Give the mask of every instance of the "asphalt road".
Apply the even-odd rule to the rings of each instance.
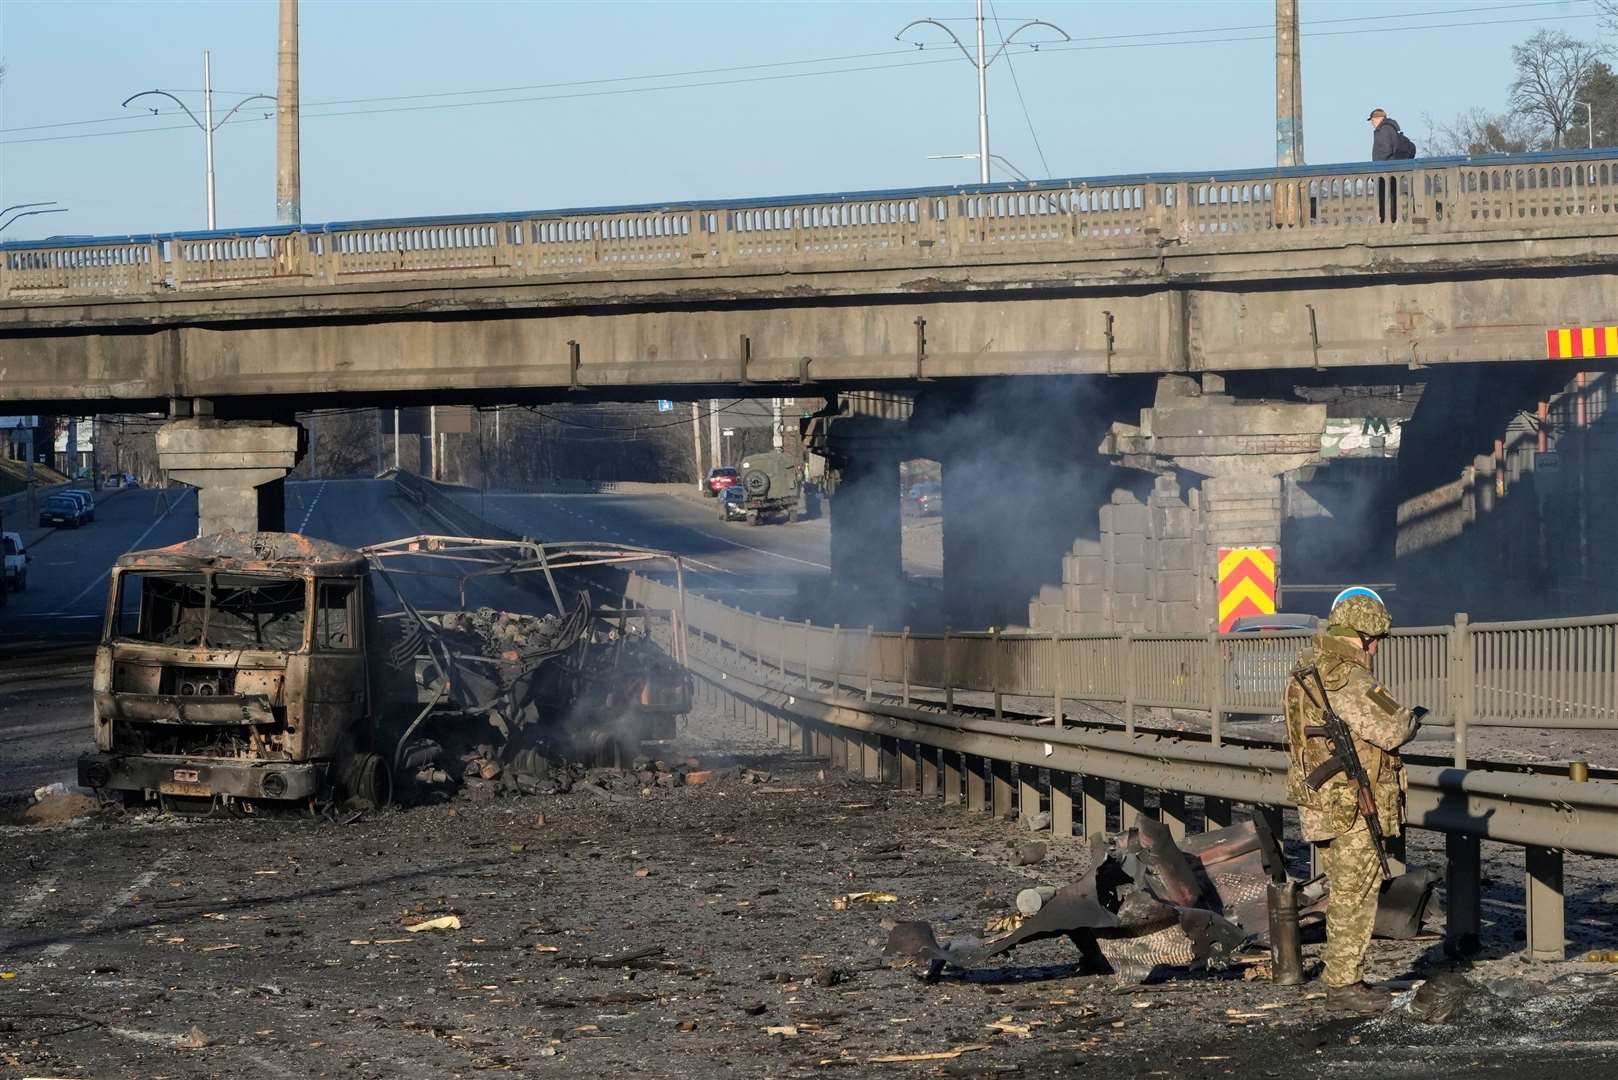
[[[519,534],[554,541],[578,540],[615,542],[676,552],[686,557],[689,586],[695,590],[748,607],[773,607],[796,596],[800,586],[829,574],[829,521],[823,517],[790,525],[751,526],[744,523],[720,521],[712,503],[671,495],[546,495],[493,493],[461,495],[463,505],[492,523]]]

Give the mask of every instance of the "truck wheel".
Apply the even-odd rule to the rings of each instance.
[[[343,793],[347,799],[362,800],[379,809],[391,805],[393,797],[393,780],[390,767],[385,759],[375,753],[359,753],[354,756],[344,776]]]

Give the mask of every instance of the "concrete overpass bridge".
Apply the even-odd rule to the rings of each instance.
[[[840,576],[879,587],[899,572],[895,460],[914,448],[946,462],[947,506],[980,507],[1008,473],[968,468],[1003,431],[1008,462],[1030,445],[1087,482],[1057,489],[1093,523],[1060,564],[1064,600],[1042,599],[1067,628],[1204,629],[1213,601],[1213,553],[1226,544],[1278,544],[1286,516],[1282,477],[1316,461],[1329,404],[1299,393],[1348,383],[1442,387],[1423,398],[1420,492],[1422,520],[1451,519],[1447,490],[1474,492],[1480,457],[1500,450],[1510,416],[1587,396],[1584,376],[1611,368],[1618,332],[1618,152],[1599,151],[1092,179],[39,242],[0,245],[0,400],[12,411],[171,409],[162,449],[171,474],[199,486],[202,526],[276,517],[275,483],[299,453],[290,413],[323,405],[777,394],[787,385],[844,399],[845,422],[827,427],[846,482],[833,558]],[[945,560],[988,589],[1021,563],[1005,553],[1020,524],[974,510],[945,522]],[[858,417],[860,396],[897,391],[916,400],[903,440],[891,437],[892,417]],[[1079,467],[1091,459],[1125,465],[1105,482]],[[990,393],[989,383],[1042,388]]]
[[[576,386],[619,397],[670,396],[674,389],[804,381],[850,386],[1003,375],[1199,373],[1544,359],[1547,330],[1618,322],[1618,154],[1605,151],[1092,179],[26,243],[0,246],[0,401],[148,408],[175,398],[291,397],[306,408],[323,395],[383,400],[405,392],[556,393]]]

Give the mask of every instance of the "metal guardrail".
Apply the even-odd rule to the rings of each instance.
[[[1071,836],[1078,821],[1087,836],[1107,829],[1109,780],[1118,785],[1119,819],[1124,828],[1151,809],[1146,790],[1157,790],[1156,813],[1181,835],[1195,819],[1187,812],[1187,795],[1202,799],[1204,825],[1228,824],[1232,802],[1275,817],[1286,803],[1284,751],[1163,732],[1134,730],[1134,706],[1218,709],[1232,704],[1231,678],[1245,670],[1256,680],[1278,682],[1298,642],[1263,637],[1227,656],[1224,638],[888,634],[766,619],[702,597],[687,596],[678,621],[683,646],[712,698],[744,713],[788,744],[874,780],[894,782],[967,809],[1028,818],[1048,806],[1054,835]],[[1618,856],[1618,784],[1466,766],[1454,767],[1411,764],[1407,805],[1410,827],[1445,834],[1449,931],[1455,937],[1479,932],[1482,839],[1524,846],[1528,952],[1538,959],[1559,959],[1565,954],[1562,851]],[[1537,714],[1560,719],[1565,701],[1610,702],[1617,617],[1542,623],[1457,625],[1407,631],[1385,654],[1406,679],[1426,679],[1464,718],[1482,696],[1501,703],[1479,717],[1523,727]],[[1063,722],[1062,703],[1078,700],[1124,705],[1126,726],[1121,731]],[[628,601],[650,607],[676,608],[672,588],[631,575]],[[1004,694],[1052,698],[1052,717],[1014,716],[1002,707]],[[993,693],[993,710],[958,708],[953,699],[957,689]],[[943,691],[944,708],[911,697],[921,687]],[[1585,665],[1536,679],[1531,664]]]
[[[1009,254],[1059,258],[1175,242],[1239,247],[1241,238],[1285,233],[1360,239],[1369,231],[1390,235],[1453,234],[1553,227],[1591,218],[1618,221],[1618,156],[1604,150],[1216,172],[1142,175],[684,203],[40,241],[0,245],[0,299],[148,295],[270,284],[316,287],[391,278],[449,279],[883,260],[935,263]]]

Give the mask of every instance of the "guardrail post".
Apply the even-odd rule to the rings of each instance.
[[[1123,832],[1135,827],[1141,817],[1147,814],[1145,790],[1141,785],[1128,783],[1119,783],[1120,799],[1120,827]]]
[[[1018,780],[1018,813],[1020,821],[1026,826],[1028,822],[1041,812],[1043,799],[1039,781],[1039,770],[1035,767],[1024,764],[1017,766]]]
[[[1229,826],[1233,820],[1231,802],[1226,799],[1209,797],[1204,799],[1204,826],[1206,831]]]
[[[778,616],[779,647],[779,657],[780,673],[784,682],[787,672],[787,636],[785,632],[785,616]]]
[[[898,776],[899,786],[907,792],[914,792],[917,786],[918,770],[916,743],[905,740],[897,740],[896,749],[898,760]]]
[[[1565,920],[1563,886],[1563,853],[1557,849],[1530,846],[1525,849],[1526,859],[1525,889],[1527,950],[1532,960],[1559,961],[1565,959]]]
[[[1210,745],[1217,747],[1222,745],[1222,730],[1227,699],[1229,673],[1225,664],[1220,636],[1216,632],[1209,635],[1210,648],[1208,669],[1210,710]]]
[[[811,620],[807,618],[804,621],[803,645],[804,667],[804,680],[806,689],[812,687],[811,654],[813,629]]]
[[[991,758],[991,771],[993,779],[993,813],[995,817],[1005,819],[1013,817],[1014,811],[1013,802],[1014,790],[1012,777],[1014,766],[1009,762]]]
[[[1135,707],[1136,687],[1135,652],[1133,648],[1134,634],[1126,631],[1121,637],[1122,661],[1124,684],[1124,711],[1125,733],[1132,736],[1135,732]]]
[[[902,687],[902,704],[908,707],[911,703],[910,660],[910,654],[908,646],[910,627],[907,625],[902,628],[900,639]]]
[[[1179,843],[1185,840],[1187,832],[1186,796],[1180,792],[1163,791],[1159,793],[1160,820],[1165,824],[1174,840]]]
[[[934,747],[924,743],[916,745],[920,756],[921,789],[923,796],[936,797],[939,791],[940,772],[939,761],[940,752]]]
[[[946,627],[943,640],[944,654],[943,675],[946,711],[954,713],[954,699],[952,671],[952,638],[950,629]]]
[[[842,673],[841,656],[841,630],[840,623],[833,623],[833,662],[831,674],[833,694],[840,694],[842,689],[841,678]]]
[[[1049,788],[1051,823],[1051,830],[1053,837],[1066,840],[1073,838],[1074,808],[1072,785],[1074,778],[1072,774],[1054,770],[1049,773]]]
[[[1106,834],[1107,823],[1106,784],[1104,778],[1088,775],[1084,775],[1081,780],[1083,834],[1087,841]]]
[[[889,736],[876,736],[876,740],[879,758],[879,778],[882,783],[900,784],[901,772],[901,750],[897,739]]]
[[[885,776],[883,767],[881,737],[874,733],[861,732],[861,741],[863,776],[867,781],[880,782]]]
[[[975,813],[984,812],[987,806],[987,784],[986,775],[987,763],[985,759],[976,755],[963,755],[966,785],[966,802],[968,810]]]
[[[1003,720],[1001,681],[1001,639],[998,627],[990,627],[990,653],[991,683],[994,719]]]
[[[945,806],[958,807],[962,797],[962,787],[963,757],[959,752],[951,750],[942,750],[940,756],[943,773],[943,795]]]

